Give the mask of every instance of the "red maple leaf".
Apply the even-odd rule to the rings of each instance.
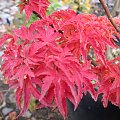
[[[46,12],[49,5],[50,4],[48,0],[21,0],[21,2],[18,6],[18,8],[19,6],[21,13],[24,9],[26,13],[26,20],[28,23],[28,19],[29,20],[32,13],[34,12],[38,14],[43,18],[47,17],[46,16]]]

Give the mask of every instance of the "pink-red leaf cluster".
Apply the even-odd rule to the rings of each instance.
[[[114,60],[106,60],[106,53],[107,46],[111,46],[113,48],[118,47],[113,43],[114,35],[120,36],[113,27],[109,21],[106,17],[98,17],[94,15],[86,15],[82,14],[76,15],[75,11],[69,10],[65,10],[57,11],[47,17],[45,15],[45,11],[49,4],[48,0],[23,0],[21,4],[20,3],[21,10],[26,9],[27,19],[28,20],[32,12],[35,12],[42,16],[45,19],[38,20],[34,22],[28,27],[22,26],[18,29],[15,29],[12,33],[12,35],[7,34],[0,38],[0,46],[3,47],[4,45],[4,53],[2,56],[3,63],[2,66],[3,77],[7,80],[10,87],[16,90],[16,101],[18,106],[21,110],[20,115],[24,113],[28,108],[30,101],[31,95],[40,102],[39,108],[46,106],[56,108],[56,106],[64,117],[64,119],[67,115],[67,107],[66,100],[69,99],[74,105],[74,109],[76,109],[81,100],[83,96],[88,91],[96,101],[98,95],[102,93],[103,95],[103,103],[106,108],[108,101],[110,101],[114,104],[120,107],[120,97],[119,93],[120,89],[119,75],[120,71],[119,57]],[[95,67],[92,63],[93,61],[88,58],[91,50],[93,50],[97,65]],[[115,19],[116,22],[119,26],[119,20]],[[95,80],[95,84],[91,83]]]

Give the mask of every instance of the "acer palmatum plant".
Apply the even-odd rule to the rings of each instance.
[[[48,107],[58,108],[65,119],[67,115],[67,110],[66,99],[69,99],[74,105],[74,109],[76,109],[81,100],[83,96],[87,92],[89,92],[94,100],[97,100],[98,95],[102,93],[103,95],[102,101],[104,106],[107,107],[108,101],[117,106],[120,107],[120,61],[120,56],[119,56],[113,60],[106,60],[106,50],[109,45],[112,49],[117,47],[114,42],[113,39],[117,41],[115,36],[120,37],[120,35],[115,29],[106,17],[98,17],[94,15],[77,14],[71,10],[66,10],[56,11],[50,15],[46,17],[46,12],[47,8],[50,4],[48,0],[21,0],[21,3],[19,5],[21,11],[25,9],[26,15],[26,21],[28,21],[32,13],[37,14],[40,19],[34,22],[28,27],[22,26],[18,29],[13,30],[12,34],[5,34],[0,40],[0,46],[3,47],[4,45],[4,52],[2,56],[3,63],[2,64],[2,70],[5,80],[7,80],[10,87],[11,88],[16,90],[16,100],[17,104],[21,111],[19,115],[22,115],[28,108],[30,102],[31,96],[40,102],[40,106],[37,107],[40,108],[47,106]],[[93,61],[89,55],[91,48],[94,52],[95,59]],[[118,19],[114,19],[115,23],[120,27],[120,22]]]

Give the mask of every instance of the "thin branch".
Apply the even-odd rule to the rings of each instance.
[[[120,33],[120,29],[113,20],[112,15],[111,15],[109,10],[104,0],[99,0],[103,7],[108,18],[111,23],[116,30],[116,31]]]
[[[33,11],[34,14],[41,19],[42,19],[41,14],[40,16],[37,12]]]

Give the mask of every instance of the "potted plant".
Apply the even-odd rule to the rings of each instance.
[[[13,30],[12,34],[5,34],[0,40],[0,46],[3,47],[4,45],[4,52],[2,56],[3,63],[1,68],[5,79],[11,88],[16,90],[16,102],[18,106],[21,111],[19,116],[23,114],[28,108],[30,101],[31,96],[32,96],[41,103],[37,108],[48,107],[53,107],[53,109],[58,108],[64,119],[67,117],[67,105],[66,100],[69,100],[74,106],[74,110],[76,110],[79,104],[86,99],[82,97],[88,93],[95,101],[99,100],[99,96],[102,94],[102,99],[100,99],[102,102],[104,107],[108,107],[108,101],[117,106],[120,107],[120,81],[119,83],[120,75],[120,56],[116,57],[117,58],[111,60],[107,60],[105,52],[108,46],[115,48],[119,47],[115,43],[119,43],[118,39],[120,36],[118,28],[114,26],[116,25],[120,26],[120,22],[118,18],[114,18],[114,24],[111,18],[112,24],[107,17],[98,17],[94,15],[78,14],[78,15],[72,10],[63,10],[54,12],[48,16],[46,16],[46,11],[49,5],[50,4],[48,0],[21,0],[21,3],[17,6],[19,6],[21,11],[25,10],[27,23],[32,13],[36,14],[40,19],[35,21],[28,27],[22,26],[18,29]],[[90,50],[94,50],[94,60],[90,55]],[[98,104],[93,102],[96,106]],[[92,108],[88,106],[90,110]],[[87,103],[89,104],[89,100]]]

